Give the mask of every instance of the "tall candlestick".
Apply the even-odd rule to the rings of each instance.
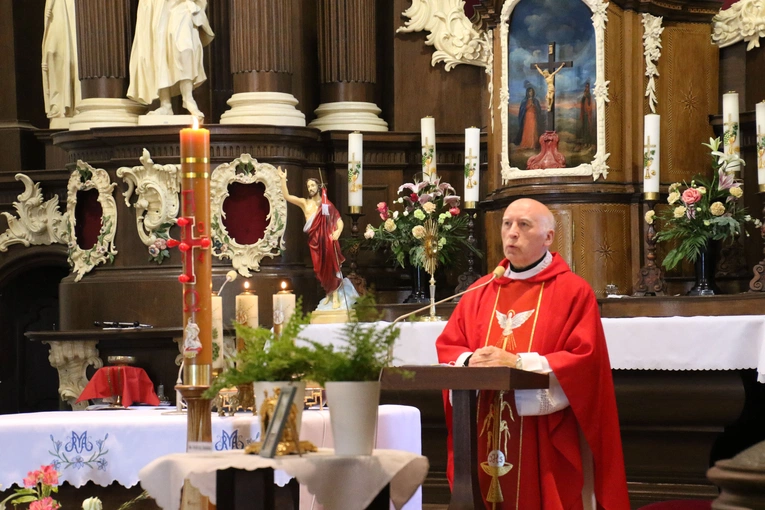
[[[360,211],[363,204],[363,136],[360,132],[349,133],[348,142],[348,204],[351,209],[355,208]]]
[[[657,114],[646,114],[644,121],[644,136],[643,183],[644,199],[656,201],[659,197],[660,175],[660,116]]]
[[[287,283],[283,281],[281,284],[281,290],[273,295],[273,316],[274,332],[277,334],[281,334],[281,330],[284,324],[288,322],[294,313],[296,305],[296,297],[291,291],[287,289]]]
[[[207,129],[199,128],[195,119],[194,127],[180,130],[181,171],[181,214],[177,222],[181,229],[181,241],[177,244],[183,255],[183,274],[178,278],[183,284],[183,316],[184,338],[184,384],[194,386],[209,385],[212,360],[211,258],[210,241],[210,183],[209,160],[210,156],[209,133]]]
[[[465,153],[464,176],[464,207],[467,209],[475,209],[479,200],[479,188],[480,176],[479,172],[480,152],[480,129],[475,127],[465,128]]]
[[[245,282],[243,292],[237,295],[235,301],[235,313],[237,323],[248,326],[253,328],[257,328],[259,324],[258,307],[258,296],[251,291],[249,282]],[[244,345],[243,340],[237,336],[237,351],[243,350]]]
[[[756,104],[756,148],[757,158],[758,178],[759,192],[765,192],[765,101]]]
[[[437,178],[436,169],[436,150],[435,119],[429,116],[421,119],[421,144],[423,181],[430,181]]]
[[[222,297],[218,293],[213,291],[211,299],[212,317],[212,329],[213,351],[213,369],[221,369],[225,368],[224,355],[223,326],[223,312]]]
[[[731,154],[739,155],[740,151],[740,137],[739,132],[740,128],[739,121],[739,95],[735,92],[729,92],[723,95],[723,136],[724,154]],[[726,167],[726,172],[731,173],[740,171],[740,165],[736,163],[730,164]]]

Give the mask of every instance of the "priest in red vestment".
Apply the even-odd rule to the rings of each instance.
[[[322,188],[318,180],[311,178],[306,181],[309,198],[302,198],[289,194],[286,182],[286,170],[282,174],[282,191],[286,200],[301,208],[304,214],[306,222],[303,230],[308,234],[308,242],[315,274],[326,294],[326,303],[332,302],[332,308],[341,308],[340,299],[338,291],[341,287],[343,280],[340,266],[345,260],[340,250],[338,239],[344,227],[340,214],[332,203],[326,198],[326,190]]]
[[[480,392],[478,400],[478,429],[479,479],[487,508],[526,510],[581,509],[629,510],[629,505],[613,382],[605,339],[594,293],[584,280],[573,273],[561,257],[547,251],[553,240],[555,221],[547,207],[532,199],[519,199],[510,204],[503,215],[502,234],[505,274],[462,298],[437,342],[439,361],[460,366],[509,366],[550,375],[550,388],[546,390],[521,390],[514,392]],[[453,439],[451,433],[451,404],[445,402],[448,430],[448,475],[451,483],[453,473]],[[473,285],[477,286],[494,278],[490,274]]]

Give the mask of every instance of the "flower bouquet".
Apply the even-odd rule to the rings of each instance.
[[[662,265],[669,269],[674,269],[684,258],[694,263],[709,246],[710,241],[721,241],[737,237],[743,232],[747,235],[743,225],[751,223],[760,228],[760,221],[748,215],[740,200],[743,196],[742,182],[726,171],[730,165],[744,165],[744,161],[739,158],[737,154],[725,154],[719,151],[722,142],[718,139],[710,139],[710,143],[705,145],[711,149],[713,172],[711,180],[698,176],[689,183],[675,183],[669,186],[668,204],[672,206],[660,216],[662,226],[657,235],[657,242],[675,240],[680,243],[666,255]],[[653,223],[655,214],[650,210],[645,218],[649,225]]]
[[[460,198],[450,184],[436,180],[407,183],[398,188],[398,197],[391,206],[384,202],[378,203],[377,210],[383,223],[376,227],[367,225],[364,235],[365,240],[364,244],[374,250],[389,248],[395,262],[403,268],[408,263],[415,267],[422,267],[432,274],[436,264],[449,264],[456,253],[469,249],[481,257],[481,253],[468,241],[467,225],[470,218],[466,215],[460,215]]]
[[[43,465],[39,470],[28,472],[28,476],[23,480],[24,488],[15,490],[14,494],[5,499],[0,502],[0,509],[5,509],[8,502],[12,502],[15,508],[18,504],[29,503],[29,510],[57,510],[61,505],[50,495],[58,492],[59,474],[53,465]]]

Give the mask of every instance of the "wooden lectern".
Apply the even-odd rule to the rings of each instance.
[[[484,508],[478,477],[477,446],[477,390],[509,391],[523,389],[544,389],[549,387],[549,376],[505,367],[475,368],[444,366],[406,366],[395,369],[384,369],[381,378],[381,388],[387,390],[405,391],[410,390],[452,390],[454,454],[454,479],[449,510],[471,510]],[[414,374],[413,379],[407,374],[402,374],[403,370]]]

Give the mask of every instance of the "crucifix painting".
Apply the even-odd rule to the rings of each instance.
[[[552,9],[550,3],[543,0],[521,0],[514,8],[509,21],[508,62],[508,141],[510,165],[522,170],[533,169],[568,168],[591,162],[597,150],[596,108],[590,85],[596,82],[596,40],[589,7],[581,0],[559,0]]]

